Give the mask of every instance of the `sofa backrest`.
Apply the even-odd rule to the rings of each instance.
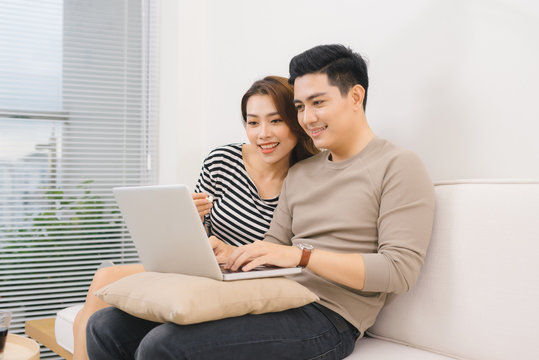
[[[424,266],[417,282],[410,292],[396,296],[392,294],[373,327],[368,331],[370,335],[459,358],[468,359],[502,360],[511,359],[539,359],[539,181],[477,181],[438,182],[435,187],[436,205],[433,233]]]

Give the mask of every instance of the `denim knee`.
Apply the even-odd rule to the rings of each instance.
[[[112,337],[108,332],[109,326],[107,326],[108,317],[107,315],[109,308],[105,308],[93,314],[89,319],[86,328],[86,333],[87,351],[90,358],[101,359],[108,359],[109,357],[104,350],[110,348],[109,342]]]
[[[142,340],[139,345],[135,354],[135,359],[158,359],[163,360],[172,359],[170,360],[178,359],[178,360],[187,358],[186,350],[182,348],[182,342],[177,336],[173,335],[173,329],[176,325],[166,323],[158,326],[151,330]]]

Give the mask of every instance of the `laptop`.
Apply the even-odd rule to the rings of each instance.
[[[146,271],[168,273],[177,273],[212,278],[218,280],[234,280],[288,275],[302,272],[300,267],[285,268],[271,267],[258,267],[248,272],[240,271],[233,272],[223,269],[218,263],[211,246],[205,230],[192,199],[191,191],[185,184],[178,185],[166,185],[123,187],[113,188],[113,192],[133,241],[137,249],[141,261]]]

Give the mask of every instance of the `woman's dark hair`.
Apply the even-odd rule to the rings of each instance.
[[[330,84],[339,88],[342,96],[346,96],[351,88],[357,84],[361,85],[365,89],[365,94],[362,108],[366,109],[367,95],[369,82],[366,62],[361,55],[352,51],[351,49],[339,44],[332,45],[320,45],[312,48],[292,58],[289,65],[290,78],[289,79],[290,84],[294,84],[296,78],[308,74],[315,74],[319,73],[326,74]]]
[[[282,119],[287,125],[298,140],[296,145],[292,151],[290,159],[290,166],[306,158],[318,153],[319,151],[315,146],[312,140],[303,130],[299,124],[297,118],[297,112],[293,100],[293,88],[286,78],[277,76],[268,76],[263,79],[255,82],[253,84],[242,97],[241,106],[242,117],[245,124],[247,121],[247,103],[250,97],[254,95],[268,95],[272,100],[278,112]]]

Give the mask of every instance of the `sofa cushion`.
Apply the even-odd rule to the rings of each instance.
[[[83,304],[78,304],[63,309],[57,312],[55,323],[55,332],[56,342],[62,347],[72,353],[73,353],[74,342],[73,329],[73,323],[76,316],[79,311],[83,306]]]
[[[386,341],[369,337],[365,337],[357,341],[354,352],[345,359],[350,360],[432,360],[451,360],[452,358],[438,354],[389,341]]]
[[[281,277],[230,281],[220,281],[203,277],[169,273],[141,272],[121,279],[95,292],[97,296],[107,303],[116,307],[134,316],[156,322],[172,322],[178,324],[190,324],[249,314],[259,314],[269,312],[276,312],[298,307],[319,300],[318,296],[297,282]]]
[[[409,293],[391,297],[369,332],[371,336],[411,345],[456,357],[471,359],[487,359],[491,360],[536,358],[539,353],[539,311],[537,305],[539,301],[539,182],[529,181],[510,182],[498,181],[441,182],[435,187],[436,207],[432,239],[422,272],[415,286]]]

